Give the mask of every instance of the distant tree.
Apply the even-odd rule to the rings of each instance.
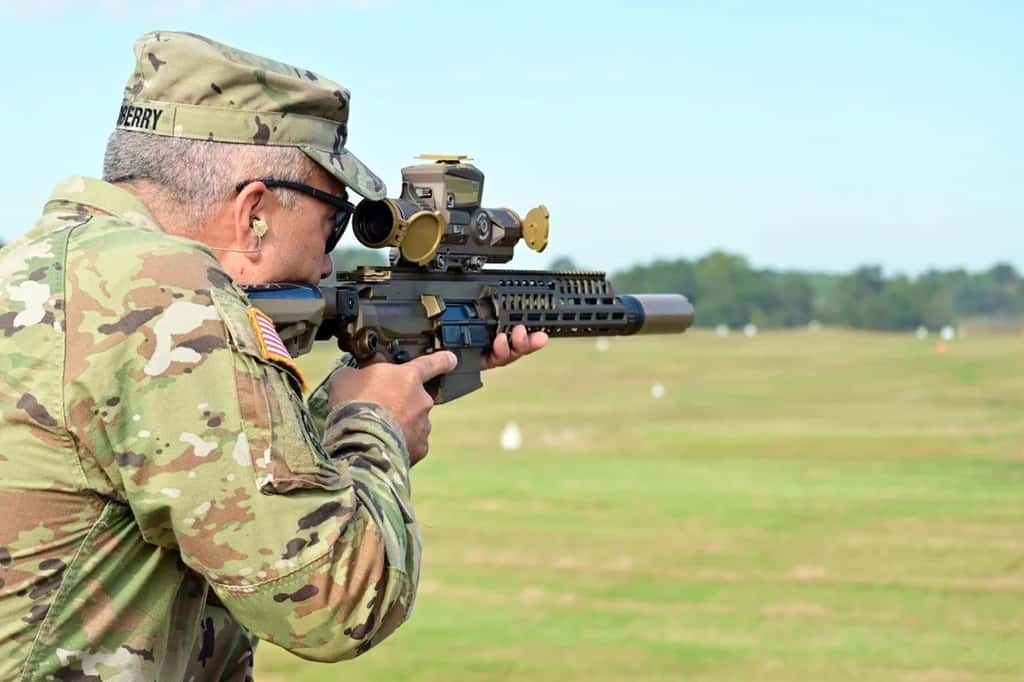
[[[551,262],[548,269],[555,271],[565,271],[580,270],[581,268],[569,257],[565,255],[554,258]]]
[[[910,280],[904,276],[897,276],[887,282],[881,294],[873,300],[867,311],[867,316],[865,323],[866,328],[885,330],[903,330],[912,329],[922,324],[924,318],[921,303],[915,296],[915,290]]]
[[[871,316],[867,309],[883,291],[885,287],[885,282],[881,267],[875,266],[862,266],[840,280],[835,293],[836,298],[835,305],[839,320],[848,325],[857,328],[865,328]]]
[[[778,323],[782,326],[796,326],[805,325],[815,318],[815,292],[807,276],[797,272],[785,272],[777,279],[778,295],[780,306]]]
[[[650,293],[654,292],[681,293],[692,298],[697,296],[697,281],[694,265],[688,261],[682,259],[673,261],[658,260],[651,264],[636,266],[612,276],[612,281],[617,291],[628,293]]]
[[[918,277],[914,283],[915,295],[921,314],[921,324],[931,329],[935,329],[955,323],[958,317],[955,311],[953,291],[955,287],[955,282],[966,274],[961,271],[944,272],[932,270],[924,273]]]
[[[954,296],[954,304],[956,312],[965,316],[973,316],[996,315],[1009,310],[1013,308],[1012,293],[1010,287],[1001,286],[986,274],[972,276],[956,289]]]
[[[1020,283],[1020,278],[1016,270],[1012,265],[1004,263],[999,263],[994,266],[986,273],[989,279],[999,286],[1012,286]]]
[[[758,277],[743,257],[716,250],[698,260],[695,265],[697,285],[693,299],[699,311],[697,321],[705,326],[727,325],[731,327],[741,326],[751,322],[755,309],[760,316],[766,311],[772,293],[759,286]]]

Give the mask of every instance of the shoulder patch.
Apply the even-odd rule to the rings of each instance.
[[[285,345],[278,334],[271,318],[260,310],[254,307],[249,307],[248,311],[262,357],[266,360],[282,366],[293,372],[299,380],[302,391],[306,391],[307,385],[304,377],[298,366],[290,355]]]

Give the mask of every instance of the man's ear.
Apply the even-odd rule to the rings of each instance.
[[[258,181],[245,185],[234,201],[231,208],[232,236],[237,248],[247,250],[257,250],[262,237],[266,234],[266,223],[261,213],[267,208],[268,190],[263,183]],[[262,223],[263,229],[259,230],[254,229],[254,224],[258,221]]]

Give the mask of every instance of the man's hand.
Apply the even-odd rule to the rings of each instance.
[[[494,340],[491,353],[484,355],[482,362],[482,369],[490,369],[507,365],[523,356],[534,352],[544,347],[548,341],[548,335],[543,332],[536,332],[528,334],[524,325],[517,325],[511,333],[511,348],[506,334],[498,334]]]
[[[429,414],[434,402],[423,386],[427,381],[452,371],[456,364],[455,355],[447,351],[439,351],[417,357],[405,364],[376,363],[361,369],[339,368],[332,375],[330,381],[331,404],[347,401],[366,401],[381,405],[395,417],[405,436],[412,465],[426,457],[429,447],[428,441],[431,428]],[[545,346],[549,336],[543,332],[527,333],[525,326],[519,324],[511,332],[511,345],[506,334],[499,334],[495,339],[491,352],[482,358],[482,369],[490,369],[506,365]]]
[[[339,368],[332,375],[330,381],[331,405],[346,401],[366,401],[381,405],[393,415],[404,433],[410,456],[411,466],[426,457],[429,447],[428,440],[431,428],[429,413],[434,404],[433,400],[424,388],[424,384],[431,379],[449,372],[456,367],[456,356],[446,350],[420,356],[404,364],[377,363],[361,369]]]

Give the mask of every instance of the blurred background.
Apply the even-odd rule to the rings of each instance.
[[[485,389],[435,411],[431,457],[414,471],[414,499],[426,540],[421,588],[414,618],[390,640],[356,661],[331,666],[302,662],[267,644],[258,651],[258,680],[983,680],[1019,680],[1024,661],[1022,487],[1024,476],[1020,352],[1024,299],[1024,39],[1024,9],[1016,2],[613,2],[415,3],[402,0],[198,2],[0,1],[0,57],[7,66],[0,110],[6,164],[0,165],[1,242],[28,229],[54,185],[67,174],[99,175],[138,35],[151,29],[186,30],[328,75],[353,91],[350,147],[398,193],[400,169],[420,153],[469,154],[486,175],[484,205],[525,209],[542,202],[551,210],[551,244],[543,254],[521,250],[513,267],[607,270],[619,292],[679,292],[694,300],[699,327],[680,337],[556,341],[538,357],[485,375]],[[346,242],[338,264],[380,262],[382,256]],[[313,375],[324,371],[336,352],[327,344],[302,360]]]

